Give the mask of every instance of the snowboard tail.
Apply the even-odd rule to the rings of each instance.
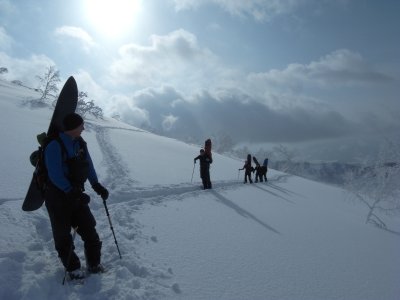
[[[75,112],[77,106],[78,96],[78,90],[77,85],[75,80],[71,75],[68,79],[64,85],[57,100],[47,133],[47,136],[55,136],[62,131],[62,123],[65,116],[71,113]],[[43,204],[44,198],[40,189],[36,181],[36,174],[38,171],[38,166],[36,166],[35,170],[22,206],[22,211],[33,211],[39,209]]]
[[[211,158],[211,152],[212,144],[211,139],[207,139],[205,142],[204,151],[205,149],[205,154],[209,155]]]
[[[253,156],[253,160],[257,167],[258,166],[260,165],[256,157]]]

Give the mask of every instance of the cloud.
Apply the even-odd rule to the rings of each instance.
[[[174,125],[178,120],[179,118],[172,115],[168,115],[163,117],[162,125],[162,129],[165,131],[170,131],[172,130]]]
[[[180,29],[163,36],[153,35],[150,38],[150,45],[146,46],[131,44],[121,47],[119,51],[119,58],[115,60],[111,67],[111,77],[114,83],[121,83],[136,87],[144,87],[166,85],[173,85],[180,89],[189,91],[198,88],[214,86],[216,82],[221,82],[216,78],[227,77],[221,73],[227,72],[227,69],[221,67],[216,56],[208,49],[200,46],[195,35],[182,29]]]
[[[7,33],[5,29],[6,28],[4,28],[0,26],[0,50],[6,51],[10,49],[11,49],[11,45],[12,45],[14,41],[13,40]]]
[[[84,92],[88,94],[88,100],[94,100],[95,104],[107,110],[109,109],[111,96],[110,93],[94,80],[90,73],[85,70],[81,69],[73,76],[77,82],[79,92]]]
[[[96,45],[94,41],[90,35],[85,31],[82,29],[78,27],[68,26],[61,26],[63,27],[56,28],[55,33],[56,36],[60,36],[61,37],[66,36],[77,40],[81,43],[83,48],[86,52],[90,52],[90,49],[94,47]]]
[[[352,134],[359,129],[358,125],[346,119],[337,112],[333,111],[296,107],[283,110],[274,110],[256,101],[246,94],[240,94],[236,91],[230,92],[226,90],[218,95],[213,95],[205,91],[192,95],[190,100],[170,86],[156,89],[150,88],[138,92],[130,99],[126,99],[126,104],[118,103],[124,114],[122,119],[137,126],[143,121],[142,115],[136,112],[146,112],[146,125],[155,132],[177,138],[184,139],[189,137],[200,139],[215,133],[223,132],[229,135],[237,142],[241,141],[254,142],[291,142],[308,141],[341,137]],[[135,116],[142,118],[136,121]]]
[[[227,132],[235,141],[268,142],[292,142],[311,141],[342,138],[372,130],[367,121],[360,118],[352,120],[340,103],[362,97],[353,88],[365,87],[392,81],[391,77],[380,71],[368,62],[358,53],[345,49],[339,49],[307,64],[291,64],[280,70],[270,70],[266,72],[245,74],[224,67],[215,54],[200,46],[195,35],[184,30],[178,30],[164,36],[152,36],[150,46],[144,46],[131,44],[121,48],[120,57],[112,66],[113,79],[125,81],[138,90],[131,99],[126,99],[128,110],[124,110],[123,100],[118,106],[123,111],[124,119],[137,126],[143,123],[155,132],[178,138],[203,137],[218,132]],[[340,90],[340,102],[328,96]],[[377,119],[384,121],[381,114]]]
[[[113,115],[117,115],[124,121],[134,126],[144,128],[150,128],[151,124],[149,120],[149,112],[145,109],[140,108],[134,105],[130,98],[124,97],[113,96],[112,100],[113,102]]]
[[[190,99],[190,95],[199,91],[206,90],[212,93],[235,90],[239,93],[243,93],[251,96],[251,101],[256,101],[276,109],[299,107],[306,109],[310,107],[318,107],[323,110],[329,101],[328,91],[340,91],[344,94],[346,89],[354,87],[362,87],[393,81],[390,76],[379,70],[367,61],[358,53],[345,49],[336,50],[318,59],[307,64],[292,63],[283,69],[274,69],[263,72],[246,74],[241,71],[224,66],[218,57],[208,49],[201,46],[195,35],[187,31],[180,29],[163,36],[154,35],[150,38],[151,44],[147,46],[132,44],[126,45],[120,49],[119,58],[112,64],[110,73],[111,77],[110,81],[117,85],[124,84],[131,89],[152,88],[163,86],[170,86],[186,95],[186,99]]]
[[[281,90],[284,89],[298,90],[304,87],[309,87],[332,88],[369,85],[370,84],[377,84],[392,81],[391,77],[377,70],[371,65],[363,59],[361,55],[346,49],[339,49],[321,58],[317,61],[313,61],[307,65],[301,64],[290,64],[283,70],[272,70],[262,73],[252,73],[248,75],[248,81],[252,83],[252,86],[267,86],[267,87]]]
[[[245,0],[247,1],[239,0],[205,0],[201,1],[195,0],[174,0],[175,9],[178,11],[183,10],[196,9],[202,5],[213,4],[218,6],[225,11],[234,16],[237,16],[243,18],[252,18],[257,21],[261,22],[268,21],[274,17],[279,15],[288,14],[294,11],[298,7],[310,1],[300,0]]]
[[[35,75],[43,75],[49,66],[55,65],[54,61],[48,57],[44,55],[32,55],[27,59],[21,59],[15,58],[8,56],[5,52],[0,52],[0,66],[8,68],[8,73],[1,75],[6,79],[10,81],[13,80],[19,80],[25,85],[33,88],[38,86],[38,82]]]

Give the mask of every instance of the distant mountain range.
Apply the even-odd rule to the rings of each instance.
[[[373,172],[373,167],[359,164],[344,163],[338,162],[296,162],[288,164],[288,162],[282,161],[275,161],[277,162],[270,161],[270,167],[277,170],[282,171],[316,181],[342,186],[345,184],[346,173],[347,174],[351,172],[358,174],[364,174],[369,172]],[[393,162],[383,164],[388,167],[391,168],[399,165],[399,163]]]

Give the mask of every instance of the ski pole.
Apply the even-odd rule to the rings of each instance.
[[[191,181],[192,184],[194,172],[196,163],[194,163],[192,174]]]
[[[67,267],[65,268],[64,277],[62,283],[63,286],[65,283],[66,278],[67,274],[67,269],[69,265],[71,259],[73,248],[74,242],[76,235],[78,227],[74,227],[76,228],[73,228],[73,232],[71,245],[69,251],[67,259],[67,264],[66,262]]]
[[[119,249],[118,243],[116,239],[114,230],[109,213],[106,203],[106,200],[103,199],[103,203],[106,211],[106,215],[107,215],[110,226],[114,239],[114,241],[116,245],[119,255],[120,259],[122,259],[121,253]]]
[[[239,181],[240,168],[238,171],[238,176],[237,180]]]

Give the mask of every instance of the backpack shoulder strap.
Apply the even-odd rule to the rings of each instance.
[[[86,147],[87,144],[85,140],[80,136],[78,139],[79,143],[82,148],[85,147]]]
[[[86,156],[88,152],[87,145],[86,141],[80,136],[78,139],[79,145],[81,150],[82,149],[83,151],[85,156]]]
[[[53,140],[57,141],[61,148],[62,156],[62,157],[64,160],[68,157],[68,153],[66,147],[64,143],[60,137],[61,136],[57,136],[52,139]]]

